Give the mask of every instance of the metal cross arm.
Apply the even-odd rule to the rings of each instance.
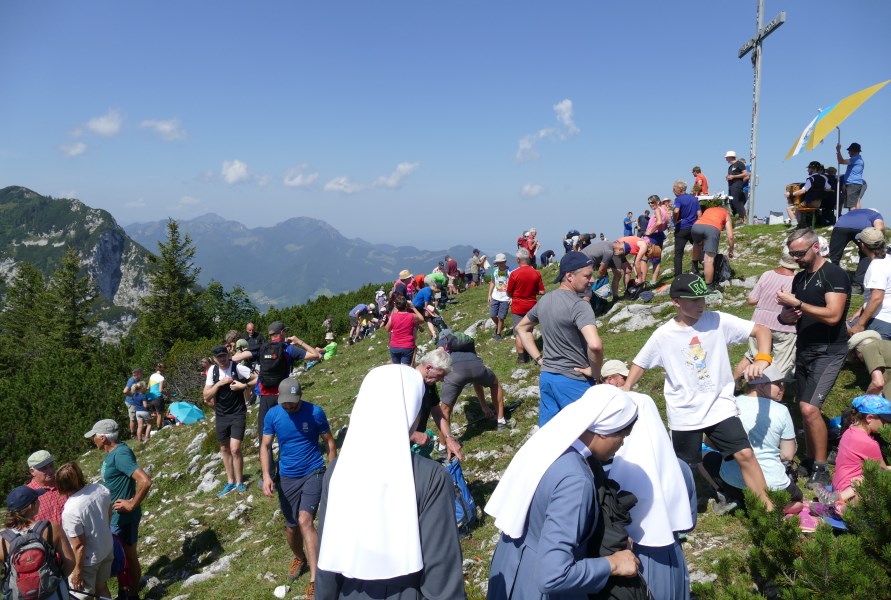
[[[748,53],[760,42],[768,36],[785,22],[786,18],[786,11],[781,11],[777,16],[766,24],[761,30],[757,32],[756,36],[747,41],[738,51],[738,57],[741,59]]]

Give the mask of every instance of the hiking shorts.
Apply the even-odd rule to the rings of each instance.
[[[509,301],[499,301],[492,299],[490,305],[490,318],[497,318],[503,320],[506,318],[510,304]]]
[[[111,524],[111,532],[119,537],[123,546],[136,546],[138,539],[138,532],[141,515],[140,518],[130,522],[122,524]]]
[[[358,327],[359,325],[359,316],[349,315],[349,320],[351,327]]]
[[[326,468],[322,467],[304,476],[297,478],[291,478],[281,475],[277,484],[278,497],[281,510],[288,528],[298,528],[298,512],[306,512],[314,519],[320,502],[322,489],[322,481]]]
[[[493,371],[478,360],[462,361],[453,363],[451,371],[441,385],[440,401],[450,407],[454,405],[463,389],[469,384],[478,384],[487,387],[493,386],[497,380]]]
[[[526,313],[522,314],[511,313],[511,319],[512,327],[516,329],[517,326],[522,320],[525,316],[525,314]]]
[[[845,186],[845,190],[846,194],[844,204],[847,209],[855,208],[857,204],[862,198],[865,193],[867,186],[865,182],[862,184],[850,184]]]
[[[796,349],[797,334],[794,332],[786,332],[772,331],[772,350],[773,360],[772,364],[787,378],[792,376],[795,371]],[[754,358],[758,351],[757,340],[753,338],[749,338],[749,348],[744,357],[750,362],[754,362]]]
[[[731,417],[713,425],[696,430],[687,431],[671,430],[671,437],[676,456],[689,465],[696,465],[702,463],[702,450],[703,434],[708,436],[712,446],[720,452],[724,460],[731,460],[734,454],[742,450],[752,448],[747,435],[739,417]]]
[[[834,385],[844,364],[847,353],[847,345],[841,345],[831,346],[827,344],[819,344],[798,349],[795,366],[796,370],[796,380],[797,398],[799,402],[820,408]]]
[[[474,283],[479,283],[480,281],[480,272],[470,273],[471,281]]]
[[[221,445],[228,444],[229,440],[234,439],[240,441],[244,439],[246,424],[246,413],[238,414],[217,414],[215,421],[216,438]]]
[[[132,422],[137,420],[136,412],[139,410],[138,407],[127,404],[128,416],[130,421]]]
[[[146,409],[144,410],[136,410],[135,414],[137,420],[147,420],[151,418],[151,413]]]
[[[539,380],[540,395],[539,412],[539,427],[543,426],[558,413],[561,409],[578,400],[594,383],[594,379],[576,379],[560,374],[542,371]]]
[[[111,578],[111,572],[114,555],[113,547],[105,559],[93,564],[83,564],[81,567],[81,573],[84,584],[80,591],[90,594],[95,594],[97,590],[97,582],[105,582]],[[80,597],[72,591],[70,596],[75,599]]]
[[[720,235],[720,230],[712,225],[702,224],[694,224],[691,230],[691,241],[695,244],[702,242],[705,253],[715,255],[718,251]]]

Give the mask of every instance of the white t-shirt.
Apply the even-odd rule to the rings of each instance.
[[[879,289],[884,291],[885,295],[881,308],[875,316],[873,317],[887,323],[891,323],[891,258],[887,257],[880,259],[873,259],[867,269],[864,280],[864,289]],[[868,299],[868,294],[865,299]]]
[[[107,488],[98,484],[87,484],[84,488],[71,495],[66,502],[62,514],[62,526],[65,533],[69,538],[83,535],[85,550],[84,559],[86,565],[94,565],[106,559],[113,550],[113,543],[109,520],[110,494]]]
[[[148,395],[150,399],[158,398],[161,394],[161,383],[165,382],[165,377],[161,374],[159,372],[155,372],[150,376],[148,381],[149,385]]]
[[[492,271],[492,282],[494,285],[491,295],[492,300],[495,300],[501,302],[506,302],[510,299],[507,293],[507,289],[508,281],[511,270],[507,268],[503,273],[496,267],[494,267]]]
[[[658,328],[633,360],[634,364],[645,369],[662,366],[665,370],[664,392],[670,430],[692,431],[713,425],[738,414],[734,398],[734,379],[727,348],[728,344],[741,343],[749,337],[754,327],[754,323],[726,313],[706,311],[693,327],[680,326],[674,318]]]
[[[780,457],[780,440],[795,440],[795,431],[792,419],[787,407],[768,398],[740,396],[735,399],[739,410],[739,416],[745,429],[757,460],[763,472],[768,488],[772,490],[786,489],[790,482]],[[720,472],[721,478],[730,485],[743,490],[746,486],[739,465],[735,460],[722,461]]]

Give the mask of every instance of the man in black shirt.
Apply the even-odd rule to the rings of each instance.
[[[734,216],[739,217],[740,222],[744,222],[746,217],[746,198],[743,188],[745,185],[745,179],[747,174],[745,165],[742,161],[738,160],[734,151],[728,151],[725,155],[725,159],[728,164],[728,173],[726,177],[728,184],[728,192],[731,197],[731,208]]]
[[[784,324],[796,324],[797,333],[796,380],[798,398],[805,431],[807,459],[802,463],[809,471],[808,489],[816,484],[829,485],[831,480],[826,464],[828,440],[828,432],[820,409],[834,384],[845,360],[848,338],[844,319],[850,303],[850,283],[845,271],[822,257],[819,252],[819,241],[815,232],[809,228],[795,230],[787,240],[788,251],[801,269],[794,277],[791,291],[780,290],[777,294],[777,303],[784,307],[779,318]]]

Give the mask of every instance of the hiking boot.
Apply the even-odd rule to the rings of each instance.
[[[506,422],[500,421],[496,423],[496,431],[504,431],[508,429]]]
[[[828,469],[824,466],[815,466],[810,478],[805,485],[808,489],[814,490],[816,485],[825,486],[831,485],[831,476]]]
[[[313,600],[314,598],[314,583],[312,580],[308,585],[306,593],[306,599],[309,600]]]
[[[236,485],[233,483],[227,483],[217,495],[218,498],[222,498],[227,495],[236,490]]]
[[[300,558],[295,557],[292,561],[289,570],[288,574],[289,582],[292,582],[308,571],[308,567],[305,560]]]
[[[816,484],[811,489],[816,495],[820,502],[825,505],[832,506],[840,499],[839,494],[837,491],[827,489],[824,485]]]
[[[813,471],[813,466],[814,462],[813,459],[805,458],[800,461],[797,471],[797,476],[800,478],[810,478]]]
[[[242,493],[246,492],[247,488],[245,484],[243,483],[238,483],[236,487],[236,491]]]
[[[530,358],[528,354],[524,352],[517,355],[517,364],[525,364],[530,362]]]

